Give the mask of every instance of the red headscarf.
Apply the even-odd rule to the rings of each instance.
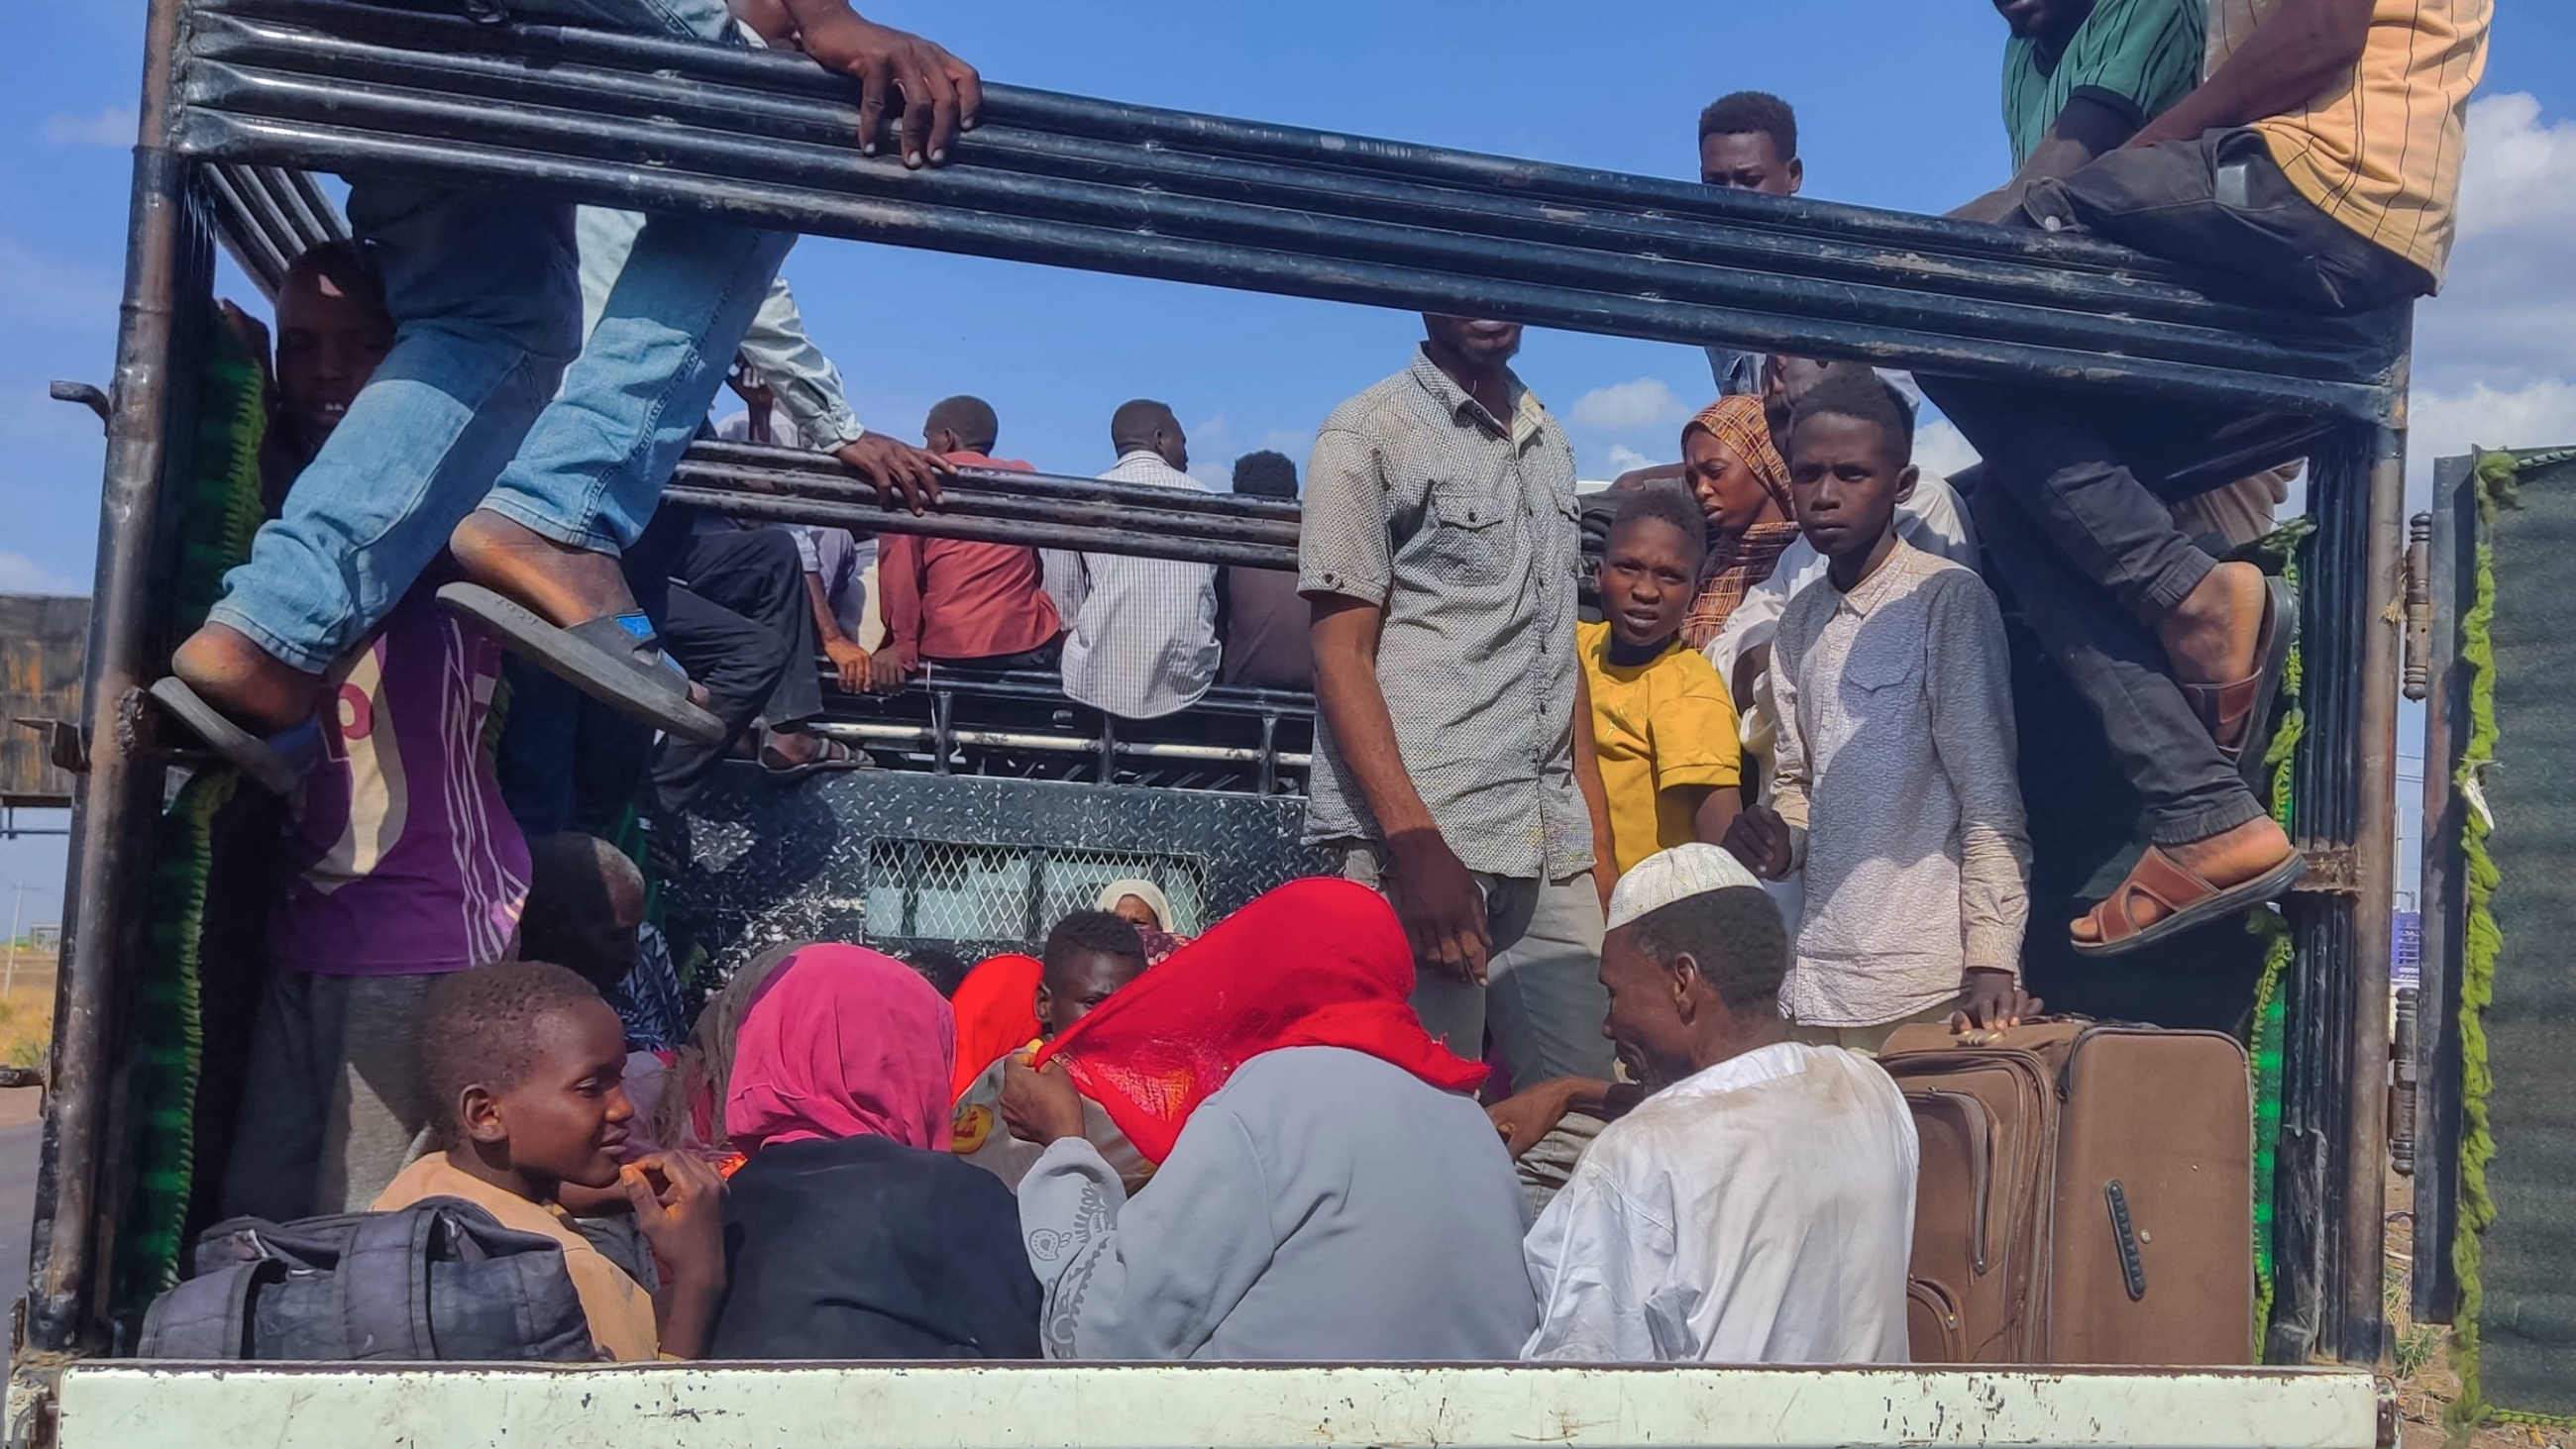
[[[782,1142],[878,1135],[915,1148],[936,1149],[945,1145],[950,1116],[947,1088],[954,1056],[954,1023],[948,1004],[910,967],[875,951],[852,945],[807,946],[780,964],[747,1010],[738,1035],[725,1111],[727,1133],[749,1153]]]
[[[1008,954],[988,958],[968,973],[952,996],[957,1035],[957,1049],[951,1085],[951,1102],[955,1102],[994,1062],[1036,1040],[1041,1027],[1034,1013],[1034,996],[1043,975],[1043,963],[1028,955]]]
[[[1048,1045],[1037,1061],[1062,1060],[1083,1094],[1098,1102],[1148,1161],[1163,1162],[1190,1114],[1246,1061],[1264,1052],[1296,1046],[1339,1046],[1378,1057],[1446,1091],[1470,1091],[1485,1079],[1486,1067],[1457,1057],[1429,1037],[1408,1002],[1415,982],[1412,950],[1392,908],[1375,892],[1345,879],[1315,878],[1293,881],[1250,903],[1126,987]]]

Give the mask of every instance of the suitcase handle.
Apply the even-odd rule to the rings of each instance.
[[[1989,1111],[1981,1100],[1967,1094],[1919,1088],[1904,1094],[1914,1108],[1956,1117],[1969,1143],[1973,1166],[1972,1197],[1973,1270],[1980,1278],[1989,1271],[1988,1237],[1990,1200],[1992,1187],[1992,1131]]]
[[[2142,1261],[2123,1185],[2117,1178],[2106,1181],[2104,1191],[2127,1295],[2133,1302],[2142,1301],[2147,1291]]]

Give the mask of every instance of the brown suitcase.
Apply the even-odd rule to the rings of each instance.
[[[2249,1087],[2243,1050],[2230,1036],[2067,1019],[1959,1039],[1938,1025],[1899,1028],[1881,1058],[1912,1107],[1922,1149],[1908,1313],[1916,1362],[2174,1365],[2252,1362],[2251,1133]]]

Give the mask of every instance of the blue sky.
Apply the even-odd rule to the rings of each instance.
[[[1797,3],[1387,5],[1318,0],[1287,6],[996,0],[968,8],[913,0],[862,11],[936,37],[999,81],[1661,175],[1694,175],[1693,120],[1706,100],[1739,87],[1776,90],[1799,109],[1810,195],[1900,209],[1941,210],[1999,181],[2008,168],[1995,99],[2003,26],[1985,0],[1801,0]],[[1313,426],[1337,401],[1400,365],[1418,326],[1408,315],[808,239],[786,264],[816,338],[843,361],[861,420],[910,437],[929,402],[957,390],[985,395],[1002,415],[1002,450],[1058,472],[1094,472],[1110,463],[1106,418],[1128,396],[1163,397],[1190,427],[1198,471],[1217,477],[1238,452],[1274,445],[1301,459]],[[0,590],[87,591],[93,553],[101,438],[88,414],[45,398],[48,378],[106,381],[112,358],[141,37],[141,0],[47,0],[16,6],[0,139],[0,366]],[[2419,316],[2415,452],[2420,460],[2465,445],[2576,442],[2576,39],[2576,5],[2525,2],[2500,6],[2450,289]],[[1587,476],[1606,476],[1634,456],[1669,456],[1677,423],[1708,387],[1698,355],[1676,347],[1534,332],[1521,370],[1568,423]],[[58,846],[0,843],[0,892],[19,879],[59,884]]]

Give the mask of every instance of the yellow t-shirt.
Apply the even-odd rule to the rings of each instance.
[[[2485,66],[2493,0],[2376,0],[2364,52],[2350,75],[2330,83],[2304,106],[2255,123],[2273,157],[2302,196],[2356,234],[2425,268],[2439,283],[2451,244],[2463,155],[2466,106]],[[2210,0],[2207,29],[2207,70],[2214,72],[2277,5],[2277,0]]]
[[[1609,663],[1610,625],[1603,622],[1577,624],[1578,652],[1587,674],[1597,755],[1607,797],[1613,838],[1611,853],[1621,874],[1656,851],[1696,840],[1692,807],[1673,790],[1690,786],[1733,787],[1741,780],[1737,714],[1728,691],[1705,656],[1676,642],[1643,665],[1621,666]]]
[[[507,1229],[553,1237],[562,1244],[568,1272],[596,1342],[617,1361],[652,1361],[658,1358],[658,1329],[652,1297],[628,1274],[595,1249],[573,1226],[560,1208],[516,1196],[452,1166],[444,1152],[436,1152],[408,1165],[370,1206],[372,1211],[394,1211],[432,1197],[458,1197],[484,1208]]]

